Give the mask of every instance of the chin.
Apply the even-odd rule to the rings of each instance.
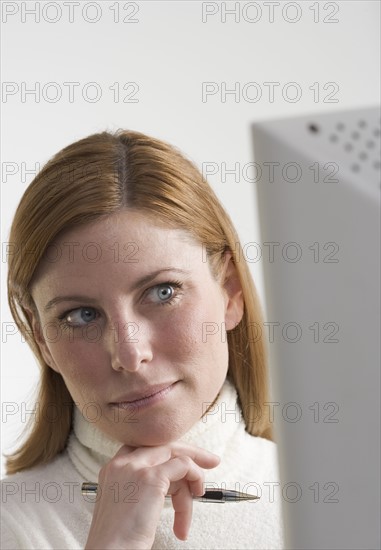
[[[135,447],[146,446],[158,446],[165,445],[178,440],[187,432],[198,419],[193,422],[186,423],[183,418],[181,421],[171,418],[172,419],[167,419],[148,425],[144,422],[139,428],[139,422],[137,422],[133,432],[121,434],[117,439],[127,445]]]

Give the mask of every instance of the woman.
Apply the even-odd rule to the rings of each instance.
[[[213,192],[194,165],[171,145],[135,131],[95,134],[63,148],[45,165],[26,191],[15,214],[10,237],[16,252],[9,260],[9,302],[13,316],[41,364],[41,383],[30,435],[18,451],[7,459],[8,476],[3,482],[3,548],[135,548],[282,548],[280,502],[273,493],[277,483],[276,447],[271,438],[271,425],[265,413],[268,391],[264,342],[253,335],[253,328],[262,322],[260,305],[233,225]],[[245,503],[213,504],[194,501],[209,485],[260,495],[260,500]],[[98,481],[97,500],[81,495],[82,481]]]

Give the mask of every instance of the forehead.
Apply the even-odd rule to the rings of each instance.
[[[90,223],[73,228],[67,231],[58,238],[51,246],[51,249],[58,245],[62,248],[69,247],[67,243],[71,243],[72,249],[77,243],[90,246],[90,242],[96,247],[97,245],[104,246],[106,251],[115,242],[121,244],[133,242],[139,243],[143,248],[148,247],[159,240],[167,240],[168,244],[186,242],[195,246],[198,244],[190,234],[184,230],[171,227],[158,220],[154,219],[152,215],[148,215],[143,212],[132,210],[123,210]]]
[[[131,273],[139,273],[143,270],[156,269],[174,261],[181,264],[193,265],[198,257],[201,262],[205,262],[203,255],[203,247],[185,230],[171,228],[140,211],[123,210],[109,216],[87,224],[70,229],[49,245],[42,260],[39,265],[33,278],[33,286],[35,282],[45,276],[66,276],[91,273],[102,268],[114,269],[120,264],[128,267]]]

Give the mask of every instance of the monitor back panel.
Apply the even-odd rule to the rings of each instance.
[[[286,531],[286,548],[311,549],[368,549],[380,547],[380,112],[376,108],[257,123],[253,125],[254,156],[261,235],[261,259],[264,271],[266,306],[266,322],[262,332],[268,346],[272,387],[272,403],[266,408],[273,422],[279,450],[282,499]]]

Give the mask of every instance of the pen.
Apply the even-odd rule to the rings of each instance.
[[[205,491],[204,495],[200,496],[194,496],[193,499],[200,502],[220,503],[231,502],[250,501],[259,499],[260,497],[237,491],[228,489],[216,488],[210,488]],[[98,484],[94,482],[83,482],[82,485],[81,491],[83,495],[96,495]],[[168,495],[164,498],[171,498],[171,495]]]

